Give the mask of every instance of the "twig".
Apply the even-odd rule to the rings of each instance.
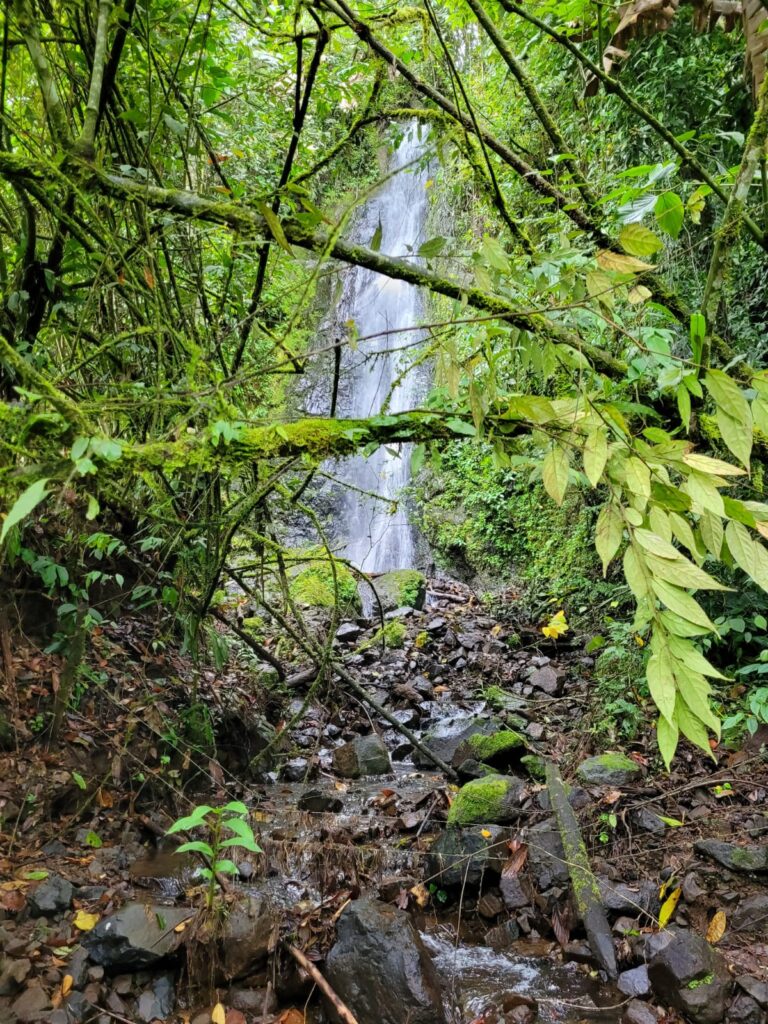
[[[314,982],[332,1004],[339,1018],[346,1024],[357,1024],[357,1020],[348,1008],[334,991],[319,971],[300,950],[286,942],[285,947],[298,963],[310,976]]]

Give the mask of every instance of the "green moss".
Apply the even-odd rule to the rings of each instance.
[[[429,643],[431,638],[429,634],[425,631],[420,631],[417,635],[414,642],[416,648],[421,649],[425,648]]]
[[[256,639],[263,638],[265,627],[265,620],[260,616],[254,616],[243,619],[242,626],[243,630],[251,635]]]
[[[403,623],[395,620],[378,629],[369,639],[365,641],[359,646],[358,651],[364,651],[374,647],[383,645],[388,648],[395,649],[399,649],[403,647],[407,633],[407,628]]]
[[[426,592],[426,581],[424,575],[416,570],[395,570],[384,574],[375,581],[375,586],[385,610],[403,607],[421,608],[424,603]]]
[[[341,609],[359,609],[361,604],[356,581],[351,571],[341,563],[335,563],[336,575],[335,582],[331,565],[326,561],[303,570],[293,577],[290,583],[291,596],[298,605],[309,607],[331,608],[338,604]]]
[[[476,734],[469,737],[467,741],[473,756],[480,761],[487,761],[501,754],[526,747],[526,743],[523,737],[511,730],[501,730],[490,735],[484,735]]]
[[[520,759],[520,763],[525,767],[531,777],[538,781],[545,781],[546,772],[544,759],[537,755],[531,754],[527,754]]]
[[[493,823],[500,814],[510,785],[510,780],[497,775],[470,781],[459,790],[448,812],[448,824],[460,826],[474,824]]]

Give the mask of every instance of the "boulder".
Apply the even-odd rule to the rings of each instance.
[[[384,611],[387,612],[406,607],[418,609],[422,609],[424,605],[426,596],[426,580],[423,574],[415,570],[395,570],[379,576],[374,582],[374,588]]]
[[[377,734],[371,734],[367,736],[360,736],[333,751],[333,770],[340,776],[350,778],[357,778],[367,775],[379,775],[392,773],[392,769],[387,748]]]
[[[70,909],[73,893],[73,886],[69,881],[57,875],[50,875],[31,892],[28,898],[29,909],[33,916],[45,916],[49,917],[64,913]]]
[[[421,738],[423,744],[444,762],[451,764],[459,746],[473,736],[485,736],[497,732],[503,728],[500,722],[493,719],[464,715],[459,715],[443,719],[425,732]],[[419,767],[433,767],[432,762],[418,750],[413,750],[413,763]]]
[[[416,929],[407,913],[377,900],[366,898],[350,902],[339,919],[336,942],[326,959],[326,974],[330,985],[354,1015],[359,1024],[446,1024],[437,972]]]
[[[527,741],[518,733],[507,728],[488,734],[474,733],[460,743],[452,759],[453,767],[460,769],[465,762],[479,762],[501,771],[505,771],[520,765],[521,757],[527,753]]]
[[[276,927],[279,921],[279,915],[271,902],[261,895],[252,895],[236,905],[226,918],[220,938],[220,964],[222,973],[228,981],[246,977],[262,966],[274,944]]]
[[[485,830],[491,834],[483,837],[478,830],[447,829],[431,846],[427,860],[427,877],[435,880],[441,886],[447,888],[466,886],[473,888],[478,887],[486,875],[499,876],[507,856],[506,842],[510,837],[509,831],[495,826]]]
[[[124,970],[136,970],[159,962],[175,952],[183,936],[174,931],[175,927],[194,916],[195,912],[187,908],[177,908],[160,905],[156,906],[136,902],[127,904],[115,914],[103,919],[90,931],[83,935],[81,942],[88,952],[91,960],[107,968],[120,968]]]
[[[607,785],[619,787],[630,784],[640,778],[642,774],[642,767],[622,753],[607,753],[586,759],[577,769],[577,774],[581,782],[586,785]]]
[[[747,872],[764,873],[768,872],[768,845],[751,845],[745,846],[714,840],[700,840],[695,842],[694,847],[695,852],[714,860],[723,866],[736,872]]]
[[[654,994],[660,1001],[681,1011],[696,1024],[717,1024],[723,1019],[733,983],[723,959],[698,933],[677,929],[670,929],[652,937],[656,941],[649,945],[649,952],[653,953],[648,964],[648,972]]]
[[[522,814],[521,805],[528,795],[527,787],[523,781],[515,776],[497,775],[493,774],[466,783],[456,795],[448,813],[448,821],[450,825],[462,826],[474,824],[505,824],[518,820]]]

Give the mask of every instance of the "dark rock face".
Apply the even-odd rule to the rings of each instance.
[[[416,929],[407,913],[373,899],[359,899],[348,905],[338,921],[337,940],[326,961],[326,974],[332,987],[349,1008],[360,1024],[446,1024],[437,973]]]
[[[73,888],[70,882],[58,875],[51,875],[37,886],[28,898],[29,907],[31,912],[34,916],[54,916],[68,911],[71,905]]]
[[[137,903],[127,904],[115,914],[99,922],[94,929],[85,934],[81,941],[88,952],[91,960],[107,968],[119,967],[128,971],[150,966],[175,952],[181,937],[174,932],[175,927],[192,916],[194,912],[187,908],[177,908]]]
[[[333,753],[333,768],[336,773],[346,778],[357,778],[367,775],[379,775],[391,773],[392,769],[387,748],[377,735],[372,734],[368,736],[357,737],[349,743],[335,749]]]
[[[260,896],[250,896],[247,900],[238,904],[227,917],[220,943],[221,947],[221,966],[223,974],[229,980],[241,978],[250,974],[264,963],[273,944],[273,935],[278,919],[275,909],[268,900]]]
[[[447,829],[432,845],[427,861],[427,875],[438,879],[440,885],[448,888],[466,885],[473,888],[480,885],[484,875],[498,876],[506,858],[506,842],[510,831],[497,827],[492,827],[486,830],[492,834],[485,838],[476,830]],[[522,906],[529,902],[526,898]]]
[[[338,793],[323,790],[318,788],[314,788],[304,792],[298,801],[298,809],[312,812],[338,812],[342,810],[344,806],[343,800],[339,798]]]
[[[652,938],[659,940],[653,944],[653,955],[648,965],[648,972],[654,994],[659,1000],[681,1011],[696,1024],[717,1024],[724,1018],[732,982],[722,957],[697,933],[673,929]]]
[[[742,901],[730,916],[730,927],[734,930],[754,933],[768,937],[768,894],[760,894]]]
[[[703,855],[712,859],[729,869],[738,872],[753,872],[764,873],[768,872],[768,845],[741,846],[716,840],[699,840],[694,845],[695,852]]]

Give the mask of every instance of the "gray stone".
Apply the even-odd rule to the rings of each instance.
[[[137,1012],[140,1019],[148,1024],[154,1020],[165,1020],[173,1011],[175,1003],[175,987],[173,974],[162,974],[153,981],[151,988],[141,993],[137,1006]]]
[[[562,674],[549,665],[539,668],[535,668],[527,674],[527,678],[530,685],[548,695],[556,695],[560,689],[561,685],[561,678]]]
[[[337,940],[326,959],[326,972],[330,985],[352,1012],[359,1024],[445,1024],[445,1015],[437,972],[410,917],[404,912],[374,899],[359,899],[349,904],[340,917],[337,930]]]
[[[344,806],[343,800],[339,797],[337,792],[326,791],[318,788],[313,788],[303,793],[298,801],[298,809],[314,813],[337,812],[341,811]]]
[[[689,904],[693,904],[706,894],[706,890],[700,886],[697,876],[693,873],[690,873],[685,876],[682,886],[682,896],[685,902]]]
[[[446,763],[451,763],[460,745],[472,735],[488,735],[504,727],[497,720],[475,716],[460,715],[443,719],[425,732],[421,738],[423,744],[431,751]],[[418,750],[414,750],[413,761],[419,767],[433,767],[432,762]]]
[[[723,1018],[732,986],[732,982],[723,958],[697,933],[676,929],[667,929],[667,942],[655,944],[657,950],[648,963],[648,972],[654,994],[660,1001],[681,1011],[696,1024],[718,1024]]]
[[[333,770],[342,777],[353,778],[369,775],[379,775],[392,773],[392,768],[387,749],[380,737],[375,734],[357,737],[349,743],[335,749],[333,753]]]
[[[728,1008],[726,1016],[726,1024],[766,1024],[766,1012],[747,992],[739,991]]]
[[[664,833],[667,827],[658,815],[648,808],[640,808],[631,813],[631,819],[635,826],[644,831],[654,834],[659,834]]]
[[[742,990],[746,992],[764,1009],[768,1009],[768,982],[759,980],[759,979],[749,975],[744,975],[736,978],[736,985]]]
[[[650,994],[651,988],[647,965],[643,964],[633,969],[622,972],[618,977],[617,982],[617,986],[622,993],[631,997],[643,997]]]
[[[623,1024],[658,1024],[658,1018],[651,1007],[637,999],[633,999],[627,1006],[622,1017]]]
[[[107,968],[118,967],[124,970],[133,970],[152,965],[173,954],[179,945],[182,936],[174,932],[176,926],[190,919],[194,912],[187,908],[176,908],[162,905],[156,906],[135,902],[126,905],[115,914],[101,920],[94,929],[85,934],[81,940],[92,961]]]
[[[540,890],[545,891],[555,884],[564,884],[570,879],[559,831],[554,818],[549,818],[529,829],[526,838],[528,846],[528,864],[530,872]]]
[[[515,910],[523,908],[531,903],[530,898],[522,886],[518,873],[502,873],[499,884],[504,904],[509,910]]]
[[[48,995],[38,982],[33,982],[12,1004],[11,1011],[20,1022],[38,1022],[43,1012],[51,1008],[52,1004]]]
[[[768,936],[768,894],[761,894],[748,898],[739,903],[738,907],[731,913],[729,924],[734,931],[755,933],[764,936]]]
[[[9,959],[4,962],[0,974],[0,996],[7,996],[14,995],[20,988],[31,971],[31,961],[25,957],[20,959]]]
[[[66,973],[70,975],[73,980],[72,984],[74,989],[82,989],[85,985],[87,981],[88,971],[88,952],[84,947],[78,946],[72,954],[67,964]]]
[[[31,892],[28,898],[29,911],[35,916],[45,916],[49,917],[64,913],[70,909],[73,895],[73,886],[69,881],[57,875],[50,875]]]
[[[486,829],[491,835],[485,837],[477,830],[447,829],[431,846],[427,860],[427,877],[436,879],[442,887],[449,888],[464,886],[476,889],[487,875],[497,877],[501,871],[507,855],[506,844],[510,836],[509,830],[493,826]]]
[[[231,980],[246,977],[263,964],[274,943],[274,936],[279,918],[275,908],[266,898],[260,895],[253,895],[237,904],[226,918],[220,941],[221,952],[220,965],[225,978]]]
[[[353,622],[345,622],[340,625],[335,634],[336,638],[341,642],[350,642],[359,637],[362,632],[362,628]]]
[[[716,840],[700,840],[695,842],[694,851],[714,860],[725,867],[736,872],[752,872],[763,873],[768,872],[768,845],[741,846]]]
[[[607,785],[619,787],[630,784],[640,778],[642,774],[642,768],[635,762],[621,753],[609,753],[589,758],[580,764],[576,771],[581,782],[586,785]]]
[[[77,991],[73,991],[65,998],[64,1007],[68,1024],[84,1024],[94,1020],[99,1014],[99,1010],[97,1006],[93,1005],[83,992]]]
[[[603,904],[606,909],[615,912],[636,914],[654,912],[658,905],[658,886],[651,882],[640,882],[633,886],[627,884],[614,882],[607,878],[601,876],[597,879]]]
[[[308,759],[301,757],[296,757],[286,762],[282,770],[282,776],[285,781],[292,782],[302,782],[308,773],[309,763]]]

